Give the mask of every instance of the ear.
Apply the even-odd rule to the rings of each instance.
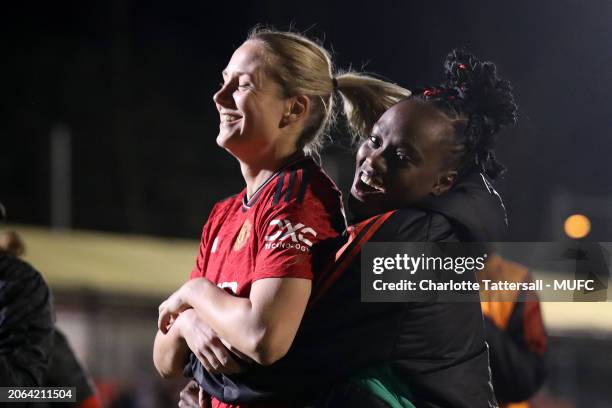
[[[449,170],[440,174],[437,179],[432,189],[431,193],[436,196],[441,195],[451,189],[456,179],[458,173],[454,170]]]
[[[304,95],[299,95],[288,99],[286,109],[281,121],[281,127],[283,127],[297,122],[301,120],[307,116],[309,112],[311,103],[310,98]]]

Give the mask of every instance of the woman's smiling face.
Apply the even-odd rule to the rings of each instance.
[[[248,157],[270,147],[281,134],[280,124],[287,108],[285,99],[282,95],[281,87],[269,74],[266,65],[266,51],[262,42],[254,40],[249,40],[244,43],[235,51],[223,73],[223,82],[220,90],[212,96],[220,116],[219,132],[216,140],[218,145],[226,149],[235,156],[241,158]]]
[[[441,194],[452,186],[455,172],[449,169],[447,163],[447,155],[454,146],[453,139],[453,129],[448,117],[434,107],[418,100],[406,100],[395,105],[385,112],[374,126],[371,136],[363,142],[357,153],[355,177],[351,190],[350,204],[353,211],[362,216],[369,216],[415,203],[431,194]]]

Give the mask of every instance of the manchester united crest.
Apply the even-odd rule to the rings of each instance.
[[[234,251],[238,251],[243,248],[243,247],[248,240],[251,234],[252,226],[251,222],[247,218],[244,222],[242,226],[234,243],[233,248]]]

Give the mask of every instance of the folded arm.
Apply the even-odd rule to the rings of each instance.
[[[189,350],[186,342],[181,333],[181,325],[184,318],[179,316],[176,320],[164,334],[159,329],[156,335],[154,343],[153,356],[154,364],[160,375],[165,378],[174,377],[179,377],[182,373],[182,369],[187,358]]]
[[[286,354],[293,341],[306,307],[310,295],[311,281],[307,279],[295,278],[268,278],[255,281],[252,285],[249,298],[242,298],[231,295],[204,278],[196,278],[186,283],[160,306],[159,326],[163,333],[169,321],[183,310],[191,307],[202,321],[209,325],[218,335],[239,351],[259,364],[268,365],[278,360]]]

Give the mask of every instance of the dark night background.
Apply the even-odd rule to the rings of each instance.
[[[211,99],[220,81],[220,72],[254,23],[269,23],[282,30],[294,26],[324,40],[326,47],[334,49],[337,67],[363,67],[409,87],[441,81],[443,56],[451,49],[460,46],[497,63],[502,75],[513,82],[520,107],[520,124],[500,137],[498,155],[510,171],[498,185],[509,210],[512,240],[558,240],[564,217],[576,211],[586,214],[594,221],[591,239],[612,241],[612,185],[609,181],[609,156],[612,146],[609,96],[611,88],[612,3],[608,1],[470,1],[286,2],[278,0],[238,3],[234,2],[113,0],[106,2],[22,2],[0,12],[3,49],[0,76],[0,198],[7,206],[11,222],[50,225],[50,133],[60,125],[72,134],[72,228],[198,238],[204,220],[214,202],[241,189],[243,184],[236,161],[214,144],[219,119]],[[344,176],[353,172],[351,158],[337,151],[331,156]],[[338,180],[346,190],[345,178]]]

